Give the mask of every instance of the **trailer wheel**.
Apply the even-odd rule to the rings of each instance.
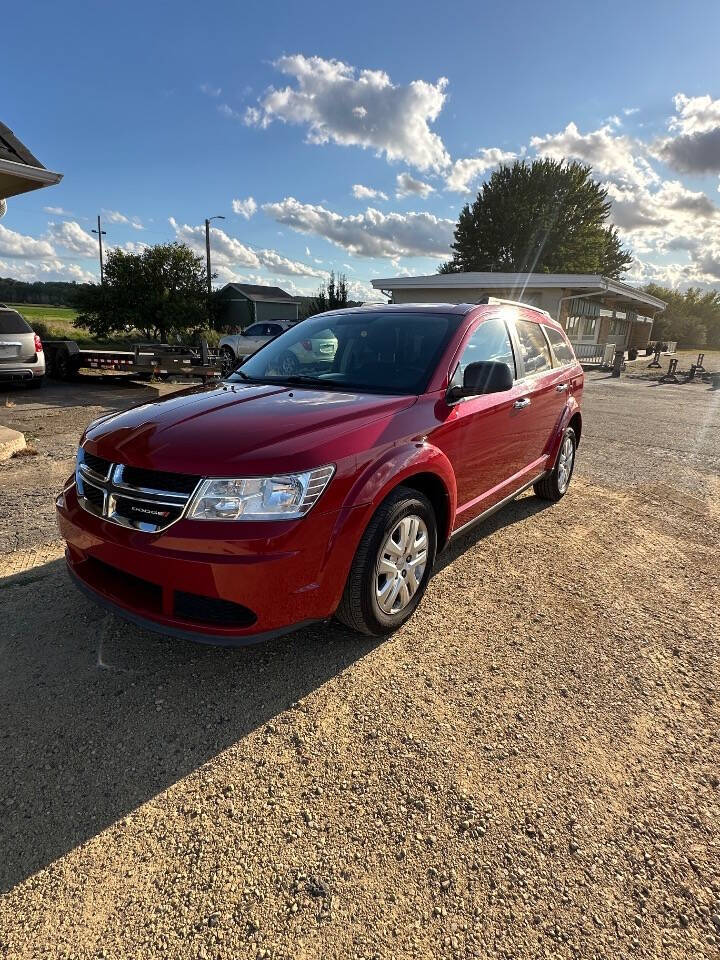
[[[68,379],[71,374],[71,367],[68,353],[65,349],[60,349],[55,353],[52,368],[52,377],[63,380]]]

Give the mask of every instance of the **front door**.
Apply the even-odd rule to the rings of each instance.
[[[457,508],[455,529],[471,521],[510,492],[509,481],[521,467],[521,453],[517,441],[517,424],[522,412],[516,405],[519,394],[517,384],[510,391],[465,398],[451,405],[449,413],[442,426],[433,435],[433,443],[444,451],[453,466],[457,485]],[[486,318],[470,330],[461,349],[449,385],[462,384],[464,368],[470,363],[491,360],[507,363],[515,376],[515,360],[510,336],[505,322],[498,318]]]

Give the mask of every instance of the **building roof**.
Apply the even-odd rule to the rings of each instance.
[[[456,273],[377,279],[371,281],[374,289],[456,289],[509,290],[514,291],[514,299],[521,299],[525,290],[554,289],[576,292],[578,296],[590,293],[606,293],[620,300],[644,305],[662,311],[666,306],[665,302],[623,282],[598,275],[571,274],[477,272]]]
[[[46,186],[58,183],[62,178],[61,174],[47,170],[9,128],[0,122],[0,199],[4,199]]]
[[[244,284],[232,283],[228,283],[222,289],[221,293],[229,289],[240,293],[249,300],[253,301],[298,303],[300,302],[290,296],[287,292],[276,286],[268,286]]]

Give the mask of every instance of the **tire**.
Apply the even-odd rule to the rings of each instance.
[[[574,469],[577,444],[576,436],[574,430],[569,427],[564,432],[557,458],[552,471],[546,476],[535,484],[533,488],[535,493],[540,498],[552,502],[558,502],[566,493],[571,481]],[[568,443],[571,448],[569,470],[567,469],[568,453]]]
[[[45,381],[45,377],[44,375],[40,377],[34,377],[29,381],[27,383],[27,389],[39,389],[44,386]]]
[[[400,627],[413,615],[425,592],[435,558],[437,539],[437,524],[432,506],[424,494],[402,486],[391,492],[372,517],[359,543],[348,577],[342,599],[335,615],[344,625],[361,634],[379,637],[387,635]],[[396,583],[401,585],[394,604],[390,602]],[[378,589],[384,590],[391,583],[382,600],[378,598]],[[423,537],[426,537],[425,560],[421,560],[423,549]],[[387,548],[391,536],[395,545],[391,553]],[[395,568],[395,574],[380,569],[382,561],[388,570]],[[400,556],[399,550],[406,535],[405,548]],[[408,565],[406,556],[412,556],[416,559]],[[410,596],[405,601],[405,590]]]
[[[230,375],[238,365],[238,361],[235,356],[235,355],[231,348],[227,346],[222,346],[220,350],[220,361],[222,376],[226,377]]]
[[[280,357],[279,365],[281,374],[286,375],[286,376],[295,374],[298,372],[300,364],[297,358],[292,352],[288,350]]]

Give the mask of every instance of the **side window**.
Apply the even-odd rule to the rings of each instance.
[[[247,336],[258,336],[262,335],[262,324],[253,324],[244,331]]]
[[[458,364],[452,378],[451,385],[462,385],[464,370],[469,364],[480,361],[496,361],[506,363],[510,368],[515,378],[515,365],[511,342],[505,323],[498,319],[489,319],[480,323],[465,345],[459,359]]]
[[[279,335],[282,331],[282,327],[278,324],[274,323],[266,324],[267,328],[267,334],[271,336],[275,336]]]
[[[561,332],[548,326],[544,326],[544,330],[550,342],[553,353],[558,365],[562,365],[575,362],[575,355],[570,345]]]
[[[515,322],[526,374],[532,375],[552,367],[550,352],[542,330],[537,323],[520,319]]]

